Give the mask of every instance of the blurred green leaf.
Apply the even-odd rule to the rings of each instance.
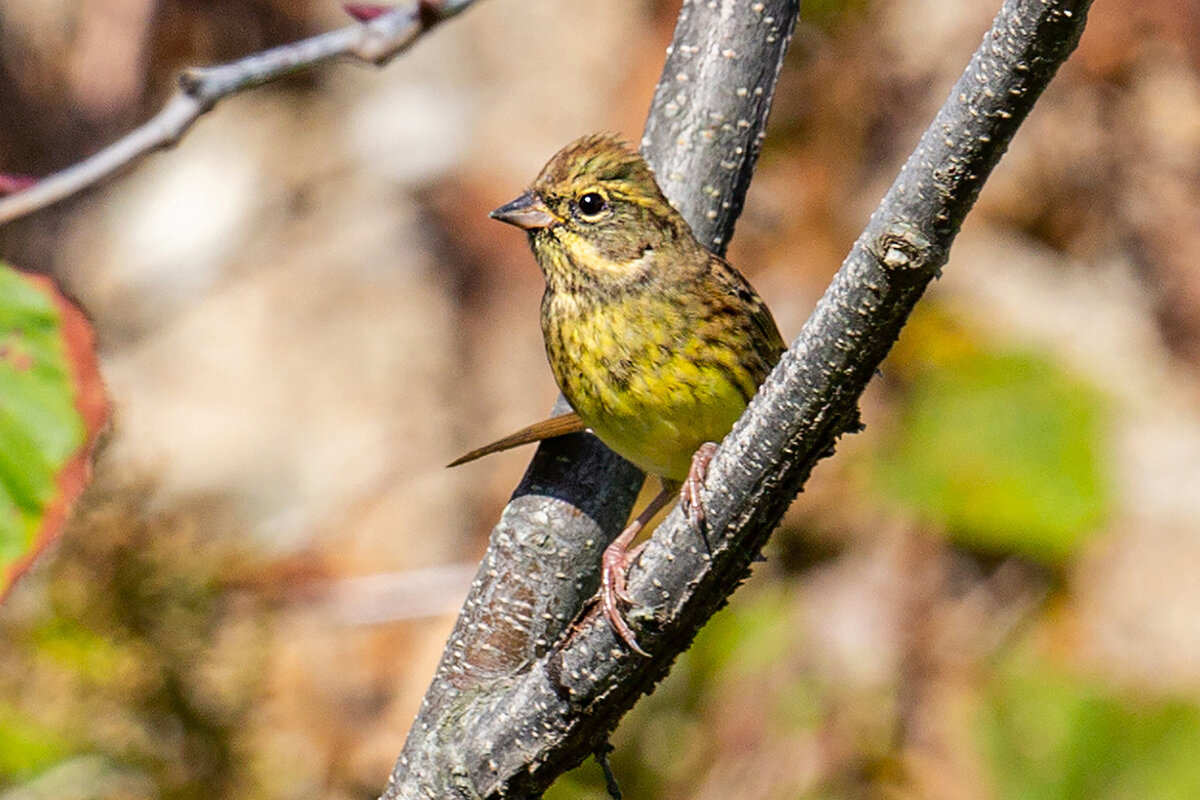
[[[932,336],[926,345],[927,359],[922,364],[919,345],[908,344],[901,352],[901,369],[912,370],[910,391],[900,417],[881,445],[874,466],[875,483],[884,496],[899,502],[921,517],[947,529],[960,542],[979,549],[1018,553],[1054,563],[1067,558],[1102,522],[1110,503],[1102,469],[1103,404],[1098,391],[1034,354],[990,351],[968,345],[959,329],[946,336]]]
[[[141,653],[131,652],[130,642],[117,643],[86,627],[77,620],[54,617],[31,632],[31,639],[41,654],[66,668],[72,673],[92,683],[104,683],[112,680]]]
[[[93,351],[91,329],[83,315],[62,296],[47,278],[20,272],[0,262],[0,598],[38,552],[56,536],[86,480],[91,450],[108,415]]]
[[[1121,694],[1094,680],[1080,678],[1026,655],[1010,659],[991,685],[980,726],[986,754],[990,757],[996,796],[1014,800],[1189,800],[1200,796],[1200,707],[1185,701]]]
[[[794,622],[792,618],[794,599],[788,593],[786,584],[764,583],[754,591],[738,595],[727,608],[712,617],[700,632],[687,654],[690,669],[699,680],[706,682],[717,680],[746,679],[758,673],[772,671],[786,655],[789,648],[796,646]]]
[[[69,746],[63,738],[52,730],[28,718],[16,709],[4,703],[0,703],[0,780],[24,780],[57,762],[68,752]]]

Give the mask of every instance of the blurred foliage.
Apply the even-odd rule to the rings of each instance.
[[[73,526],[88,536],[68,536],[58,557],[30,582],[39,582],[21,608],[0,616],[0,635],[6,643],[0,659],[0,733],[0,791],[20,785],[35,798],[43,794],[32,787],[44,782],[51,797],[62,781],[75,788],[71,796],[95,798],[158,797],[191,798],[228,796],[237,785],[248,789],[250,764],[238,753],[256,683],[258,636],[251,631],[229,666],[220,644],[235,619],[229,606],[236,598],[225,585],[237,556],[227,545],[197,542],[186,513],[149,513],[144,492],[91,493]],[[90,775],[91,790],[78,786],[81,774]]]
[[[853,18],[862,16],[866,11],[868,5],[867,0],[806,0],[803,6],[803,24],[812,25],[827,31],[831,30]]]
[[[0,776],[6,779],[25,780],[62,759],[70,750],[70,746],[63,736],[52,728],[40,723],[19,709],[6,703],[0,705]]]
[[[795,769],[797,754],[815,759],[823,729],[827,726],[824,689],[812,673],[802,668],[804,644],[798,638],[798,588],[795,584],[767,582],[742,591],[700,631],[691,648],[681,656],[661,685],[625,718],[612,738],[611,764],[626,798],[673,797],[704,795],[697,787],[720,786],[744,773],[770,785],[768,796],[774,798],[832,797],[845,777]],[[549,800],[597,800],[607,797],[602,770],[592,759],[562,777],[545,796]],[[868,736],[860,743],[869,748]]]
[[[880,492],[924,520],[944,527],[960,544],[1005,555],[1015,553],[1054,563],[1065,561],[1103,523],[1111,502],[1104,476],[1105,406],[1097,390],[1037,353],[1006,349],[989,343],[948,312],[927,304],[914,315],[892,357],[883,365],[885,375],[899,377],[907,391],[906,401],[880,447],[873,454],[874,480]]]
[[[85,463],[104,419],[103,396],[91,347],[91,336],[85,320],[60,294],[48,278],[22,273],[0,261],[0,599],[34,554],[58,533],[68,507],[82,487]],[[100,409],[86,406],[100,397]]]
[[[1157,800],[1187,800],[1200,796],[1200,708],[1194,701],[1159,697],[1143,691],[1123,692],[1098,679],[1081,675],[1055,664],[1029,648],[1022,648],[1005,658],[986,688],[979,735],[990,762],[996,796],[1010,800],[1121,800],[1125,798],[1153,798]]]

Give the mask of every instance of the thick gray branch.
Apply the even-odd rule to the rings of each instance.
[[[594,751],[640,690],[566,735],[543,736],[545,719],[524,716],[533,697],[514,690],[532,664],[543,663],[550,648],[598,587],[599,553],[624,525],[644,476],[589,435],[581,434],[543,443],[491,536],[489,548],[383,797],[389,798],[530,796],[538,794],[553,778]],[[685,2],[646,126],[641,148],[668,194],[701,239],[720,251],[729,239],[757,158],[774,85],[798,14],[798,0],[726,3]],[[560,712],[543,705],[551,720]]]
[[[393,774],[385,797],[469,797],[530,796],[594,748],[639,696],[657,681],[707,618],[727,600],[816,462],[831,451],[840,434],[857,429],[857,401],[926,286],[944,265],[951,244],[985,180],[1041,92],[1076,45],[1090,0],[1008,0],[964,73],[844,263],[805,328],[720,449],[711,467],[705,499],[713,553],[708,554],[677,508],[659,528],[630,576],[630,591],[643,608],[631,617],[650,659],[631,654],[595,616],[558,642],[549,634],[571,616],[563,611],[543,623],[526,612],[545,603],[520,574],[534,556],[517,550],[573,546],[557,529],[557,520],[577,513],[563,502],[540,499],[559,510],[535,521],[546,526],[525,529],[529,517],[509,517],[541,479],[528,477],[493,536],[492,547],[430,693]],[[675,186],[672,170],[693,183],[672,198],[691,214],[705,207],[704,220],[732,225],[741,194],[724,189],[716,206],[703,200],[713,172],[689,173],[686,158],[676,161],[654,152],[665,186]],[[674,77],[666,73],[657,97],[676,101],[669,109],[656,104],[647,132],[647,147],[675,141],[686,156],[691,142],[704,141],[704,108],[674,137],[656,131],[665,114],[686,115],[698,93],[677,100],[664,86]],[[559,563],[578,566],[557,579],[575,582],[579,599],[586,595],[600,544],[594,537],[579,560],[558,551]],[[504,642],[496,636],[515,603],[541,641],[513,654],[526,630]],[[505,666],[489,674],[463,656],[465,641],[494,643]],[[587,511],[605,528],[623,517],[625,506]],[[753,135],[745,146],[745,171],[752,165],[759,128],[752,122]],[[530,477],[539,474],[553,454],[545,447],[531,467]],[[707,6],[692,3],[681,18],[681,30]],[[693,220],[710,241],[726,241],[726,234]],[[502,598],[510,607],[479,608],[484,596]],[[494,590],[502,582],[522,585],[516,593]],[[560,491],[563,484],[551,476],[542,487]],[[563,492],[554,496],[573,497],[582,508],[584,495]],[[682,51],[678,36],[667,69]],[[742,4],[722,3],[722,7],[747,11]],[[583,469],[574,479],[596,474]]]
[[[22,217],[99,183],[151,153],[175,145],[193,124],[223,99],[293,73],[342,58],[381,66],[405,50],[434,25],[465,10],[475,0],[412,0],[365,23],[350,26],[259,53],[226,64],[186,70],[179,78],[179,89],[153,118],[101,151],[0,200],[0,224]]]
[[[723,3],[716,9],[711,3],[685,2],[655,95],[641,145],[664,192],[687,219],[696,237],[713,251],[723,254],[743,205],[765,133],[765,124],[777,78],[799,11],[799,2],[755,2]]]

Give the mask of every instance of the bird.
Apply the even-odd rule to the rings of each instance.
[[[700,496],[712,455],[786,348],[769,308],[741,273],[698,241],[683,216],[666,199],[645,159],[614,134],[591,134],[571,142],[551,158],[524,194],[491,212],[491,217],[524,230],[545,280],[540,319],[551,373],[573,411],[535,424],[455,460],[450,467],[523,444],[590,429],[606,446],[660,481],[661,491],[603,552],[600,585],[596,600],[612,628],[631,650],[645,655],[620,607],[634,603],[626,590],[627,571],[644,546],[629,547],[656,513],[678,496],[693,525],[702,529],[704,512]]]

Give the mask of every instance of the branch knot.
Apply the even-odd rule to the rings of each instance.
[[[198,97],[201,93],[202,86],[204,78],[204,72],[202,68],[196,67],[189,67],[180,72],[177,78],[177,84],[181,92],[192,97]]]
[[[871,250],[878,261],[888,273],[897,276],[919,277],[931,264],[935,263],[933,242],[915,226],[905,222],[893,222],[877,237]]]

